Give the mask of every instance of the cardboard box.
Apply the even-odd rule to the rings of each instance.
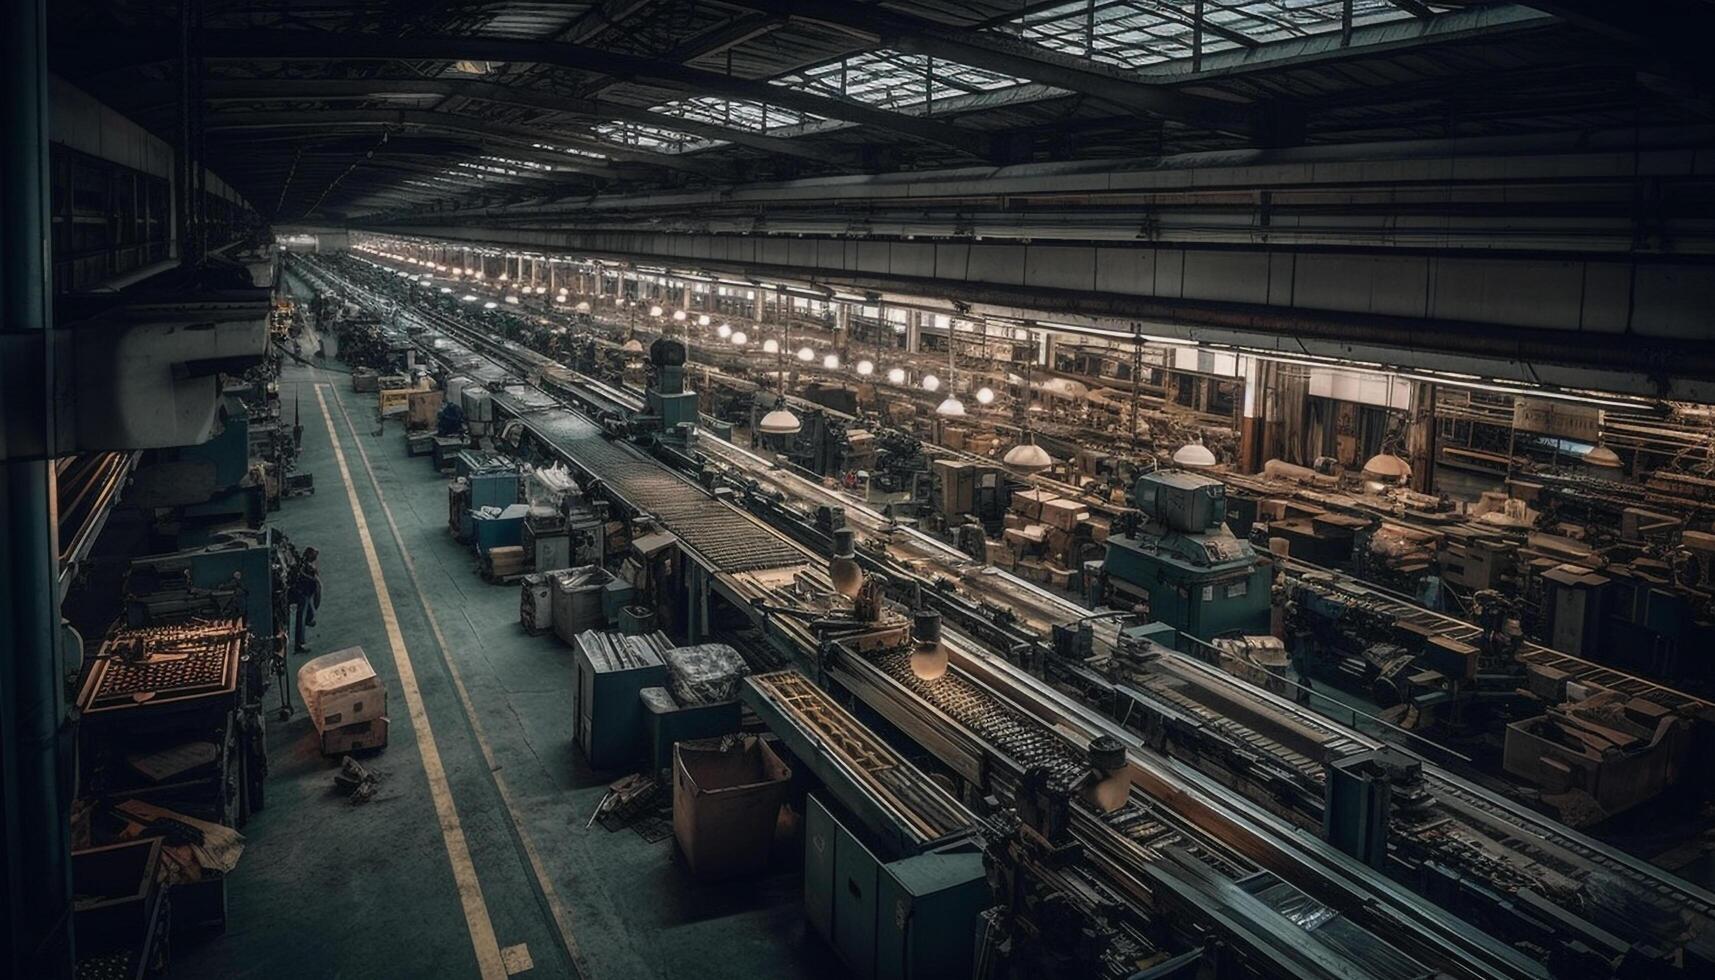
[[[693,876],[706,880],[758,873],[766,869],[781,805],[786,801],[791,770],[764,740],[746,735],[740,738],[677,743],[674,754],[673,819],[675,836]]]
[[[1041,522],[1061,530],[1070,531],[1079,523],[1089,519],[1090,515],[1088,508],[1080,502],[1064,498],[1045,500],[1041,505]]]
[[[1057,495],[1044,490],[1028,490],[1014,493],[1011,498],[1011,509],[1022,515],[1032,523],[1040,521],[1043,510],[1043,504],[1048,501],[1059,499]]]
[[[312,722],[319,732],[382,718],[386,713],[386,691],[361,647],[351,647],[312,659],[301,666],[297,676],[298,691]]]
[[[387,745],[389,720],[384,716],[370,720],[326,729],[319,734],[322,755],[341,755],[359,751],[383,748]]]

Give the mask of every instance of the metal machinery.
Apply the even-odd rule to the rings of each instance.
[[[1260,560],[1251,544],[1236,537],[1225,526],[1225,486],[1220,480],[1183,471],[1157,471],[1138,478],[1132,500],[1147,522],[1110,537],[1103,568],[1110,604],[1142,606],[1149,611],[1144,618],[1161,621],[1202,640],[1226,633],[1261,633],[1269,631],[1271,565]]]
[[[89,807],[78,815],[93,843],[111,843],[143,812],[151,813],[171,844],[199,832],[172,819],[176,815],[238,828],[262,805],[266,759],[259,702],[266,685],[243,614],[233,617],[188,617],[140,626],[116,624],[101,643],[79,694],[80,781]],[[174,927],[224,925],[226,911],[224,876],[207,873],[178,880],[172,889]]]
[[[783,745],[822,782],[806,800],[805,901],[811,926],[833,946],[854,975],[863,978],[970,977],[979,915],[991,902],[973,814],[800,674],[788,671],[748,677],[742,697],[781,739]]]
[[[984,975],[1045,975],[1051,962],[1095,963],[1088,976],[1170,976],[1193,967],[1202,976],[1551,977],[1694,976],[1711,969],[1715,895],[1578,834],[1422,759],[1372,772],[1353,762],[1333,779],[1369,782],[1370,800],[1337,817],[1328,837],[1345,840],[1356,826],[1384,830],[1380,871],[1322,837],[1330,765],[1384,745],[1215,667],[1227,656],[1250,657],[1265,674],[1276,664],[1250,649],[1217,650],[1195,638],[1101,620],[1062,597],[966,557],[863,502],[732,445],[710,439],[692,458],[657,452],[650,460],[567,406],[608,398],[584,378],[556,409],[509,396],[495,400],[558,455],[600,475],[623,514],[650,513],[680,538],[683,553],[713,559],[695,592],[727,598],[818,687],[878,718],[980,819],[996,902],[1018,908],[978,949]],[[1157,536],[1194,543],[1220,538],[1219,495],[1192,477],[1176,514],[1153,488],[1141,505]],[[893,617],[906,595],[954,623],[931,647],[894,626],[880,639],[863,622]],[[447,333],[497,358],[491,372],[546,370],[534,354],[498,344],[449,321]],[[813,567],[830,540],[866,574],[856,602]],[[916,809],[881,777],[861,773],[847,781],[897,812]],[[1065,657],[1047,639],[1052,626],[1084,621],[1092,627]],[[818,509],[840,507],[856,546],[816,523]],[[1598,668],[1560,661],[1582,681]],[[1133,557],[1154,558],[1161,549],[1139,543]],[[1268,574],[1252,552],[1244,574]]]
[[[697,426],[700,418],[697,394],[686,387],[685,380],[686,349],[683,342],[663,337],[653,342],[650,347],[651,382],[646,392],[646,412],[636,422],[654,429],[657,437],[662,443],[687,451],[695,448]]]

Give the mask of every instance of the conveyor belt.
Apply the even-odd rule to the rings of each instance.
[[[584,416],[555,404],[538,390],[530,387],[495,387],[490,393],[497,407],[520,420],[531,433],[634,508],[655,517],[718,572],[740,572],[805,565],[809,557],[735,507],[710,497],[703,489],[644,456],[607,438],[600,427]],[[427,345],[429,354],[474,369],[485,363],[492,367],[472,371],[472,377],[494,376],[496,362],[486,355],[474,354],[462,342],[443,339]],[[433,316],[430,325],[464,339],[464,332],[455,324]]]
[[[1478,646],[1482,645],[1481,628],[1451,616],[1426,609],[1380,588],[1353,580],[1348,576],[1298,559],[1276,557],[1289,582],[1305,585],[1325,594],[1337,593],[1361,600],[1372,607],[1431,634]],[[1568,673],[1572,679],[1650,701],[1686,715],[1710,711],[1715,705],[1695,696],[1619,670],[1524,640],[1516,653],[1517,659],[1526,664],[1554,668]]]

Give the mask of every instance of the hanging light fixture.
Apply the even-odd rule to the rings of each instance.
[[[494,301],[491,300],[484,303],[484,309],[490,310],[498,308],[498,304]]]
[[[941,641],[941,618],[938,612],[919,609],[914,613],[911,630],[912,644],[909,661],[911,670],[916,677],[924,681],[937,681],[945,675],[948,667],[948,653]]]
[[[1593,467],[1605,469],[1623,469],[1623,462],[1616,452],[1603,445],[1598,444],[1582,457],[1583,464]]]
[[[924,390],[932,393],[938,390],[940,386],[940,381],[938,377],[932,374],[925,374],[921,380],[921,386]]]
[[[795,435],[802,430],[801,421],[786,405],[783,397],[777,397],[775,407],[763,416],[758,425],[758,431],[764,435],[777,436]]]
[[[663,308],[659,305],[650,305],[648,312],[651,317],[661,317],[664,312]]]
[[[675,310],[672,314],[672,320],[676,322],[682,323],[687,320],[687,313],[683,310]]]
[[[729,324],[723,323],[717,328],[716,332],[719,337],[723,339],[729,338],[733,332]]]
[[[745,345],[748,341],[748,337],[746,333],[742,331],[734,331],[730,337],[730,341],[734,346],[741,347]]]
[[[839,368],[840,364],[838,355],[834,353],[829,353],[823,357],[823,367],[830,370]]]
[[[1003,457],[1002,461],[1007,467],[1025,474],[1031,474],[1041,472],[1052,467],[1053,459],[1044,449],[1032,442],[1021,442],[1008,451]]]
[[[855,366],[856,372],[861,376],[868,376],[872,374],[874,370],[874,366],[873,362],[867,359],[861,359]]]
[[[990,388],[985,386],[979,388],[975,394],[975,398],[979,404],[986,405],[993,403],[996,397],[995,392]]]
[[[778,341],[773,338],[768,338],[764,340],[763,349],[764,353],[771,354],[777,354],[780,350],[780,346]]]
[[[704,327],[708,326],[712,320],[707,313],[703,314],[699,314],[697,318],[697,324]]]
[[[1200,440],[1183,445],[1172,454],[1172,462],[1177,466],[1187,469],[1206,469],[1214,466],[1217,461],[1213,453]]]
[[[897,384],[903,384],[906,380],[907,374],[903,368],[895,367],[888,370],[887,377],[890,383]]]
[[[798,359],[802,362],[810,362],[814,360],[815,354],[813,349],[807,345],[798,350],[797,355]]]
[[[834,532],[834,550],[829,562],[828,573],[837,592],[849,598],[856,598],[862,589],[864,578],[855,556],[855,533],[851,527],[842,527]]]
[[[1397,455],[1383,451],[1373,456],[1364,463],[1361,474],[1366,479],[1386,483],[1404,483],[1410,480],[1412,471],[1409,463]]]

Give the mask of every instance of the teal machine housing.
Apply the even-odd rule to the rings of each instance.
[[[1271,565],[1261,559],[1249,543],[1234,536],[1225,525],[1226,507],[1225,485],[1218,480],[1190,472],[1171,470],[1143,474],[1134,486],[1133,501],[1144,521],[1127,533],[1110,536],[1103,570],[1111,604],[1147,602],[1149,619],[1162,622],[1203,641],[1228,633],[1268,633],[1271,615]]]
[[[664,443],[689,449],[694,443],[694,433],[700,417],[697,394],[685,386],[686,348],[681,341],[660,337],[651,344],[649,355],[654,371],[654,382],[646,390],[646,415],[659,427],[658,438]]]

